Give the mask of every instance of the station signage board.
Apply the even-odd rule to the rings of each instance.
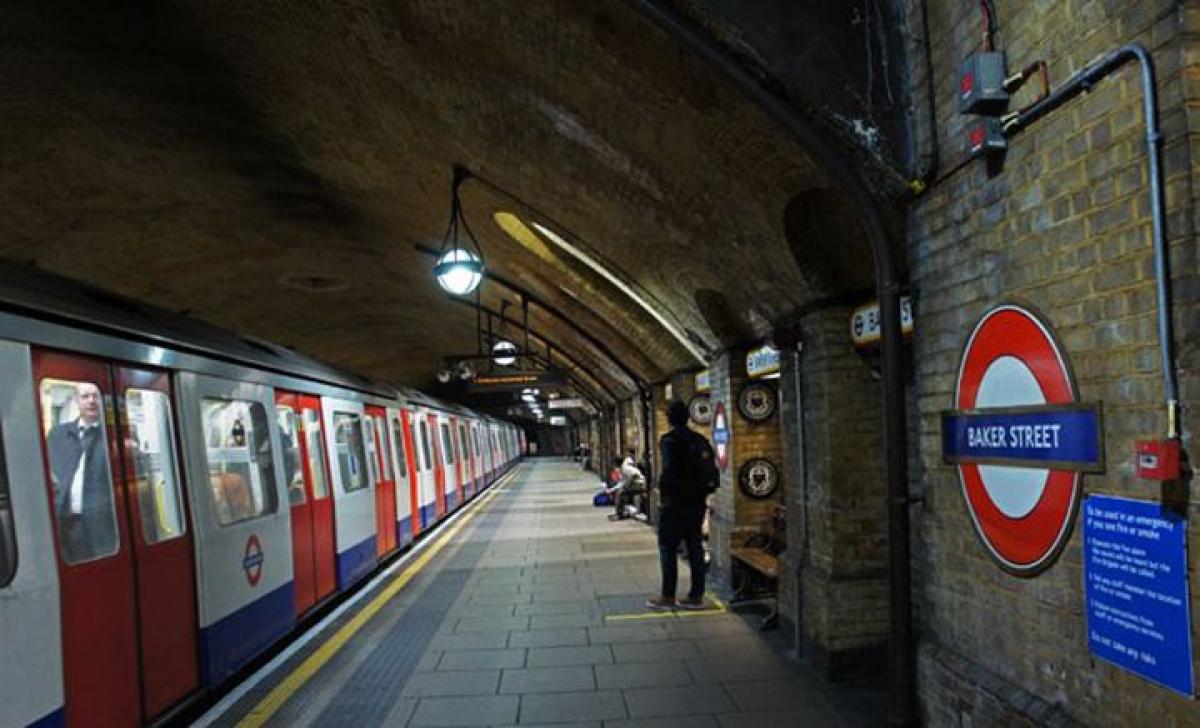
[[[726,470],[729,460],[729,452],[730,434],[724,401],[718,402],[714,409],[713,417],[712,440],[716,453],[717,462],[720,469]]]
[[[517,390],[527,387],[545,387],[566,386],[566,378],[561,370],[546,370],[544,371],[525,371],[497,373],[481,373],[477,375],[470,381],[469,390],[473,393],[480,393]]]
[[[1187,522],[1183,517],[1167,512],[1157,503],[1105,496],[1091,496],[1084,502],[1084,570],[1088,643],[1091,654],[1155,683],[1191,697],[1196,693],[1192,653],[1186,543]]]
[[[1070,364],[1047,324],[1031,310],[1014,304],[1003,304],[985,313],[969,336],[961,358],[955,391],[955,409],[941,413],[943,461],[957,466],[965,501],[979,539],[1003,569],[1020,576],[1033,576],[1051,565],[1069,537],[1078,509],[1082,473],[1104,471],[1102,420],[1098,406],[1080,402]]]
[[[780,374],[780,354],[778,350],[768,345],[765,345],[749,352],[746,357],[746,368],[749,378],[762,378]]]
[[[879,345],[882,335],[880,308],[878,302],[871,302],[855,309],[851,317],[851,332],[853,344],[857,347],[865,348]],[[911,336],[914,328],[914,322],[911,298],[904,295],[901,299],[901,330],[903,336]]]
[[[580,398],[557,398],[549,400],[549,409],[582,409],[584,406],[584,401]]]
[[[711,390],[711,380],[709,370],[705,370],[695,374],[695,392],[707,392]]]

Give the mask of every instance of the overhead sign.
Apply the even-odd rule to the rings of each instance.
[[[851,319],[851,327],[852,341],[856,347],[868,347],[878,345],[882,335],[880,308],[878,302],[873,302],[859,307],[853,313]],[[901,328],[903,336],[909,336],[913,333],[914,324],[911,301],[911,297],[903,296],[901,300]]]
[[[469,390],[474,393],[479,393],[514,390],[532,386],[541,386],[548,387],[565,385],[567,381],[562,370],[546,370],[542,371],[508,372],[502,373],[481,373],[477,375],[470,381]]]
[[[706,392],[711,389],[710,370],[705,370],[695,374],[695,390],[698,392]]]
[[[584,407],[584,401],[580,398],[558,398],[549,400],[549,409],[571,409],[573,408],[580,409]]]
[[[977,533],[993,558],[1005,569],[1017,575],[1032,576],[1051,564],[1068,538],[1078,507],[1081,472],[1098,472],[1104,470],[1102,424],[1097,406],[1080,403],[1069,364],[1046,323],[1029,310],[1007,303],[986,312],[969,336],[960,364],[955,392],[955,409],[942,413],[942,445],[944,461],[958,465],[964,497]]]
[[[765,345],[749,352],[746,358],[746,367],[748,376],[752,378],[766,377],[774,374],[778,374],[780,370],[780,354],[778,350],[770,346]]]
[[[713,417],[712,441],[716,451],[716,455],[719,467],[723,470],[727,467],[729,459],[728,457],[730,436],[724,402],[718,402],[715,407]]]
[[[1084,504],[1084,566],[1088,643],[1092,654],[1151,681],[1191,697],[1195,693],[1190,624],[1185,519],[1166,512],[1156,503],[1103,496],[1090,496]]]
[[[549,419],[549,424],[552,426],[565,426],[567,423],[567,418],[564,416],[551,416]]]

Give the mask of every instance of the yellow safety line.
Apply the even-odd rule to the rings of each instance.
[[[712,609],[696,610],[680,610],[643,612],[635,613],[605,615],[604,620],[621,621],[644,620],[656,619],[714,616],[728,613],[728,608],[721,600],[711,594],[706,596],[716,607]]]
[[[420,572],[423,567],[493,498],[502,491],[496,486],[470,510],[463,514],[446,533],[442,535],[390,583],[356,615],[339,629],[335,634],[308,657],[238,722],[239,728],[256,728],[263,725],[365,625],[377,613]]]

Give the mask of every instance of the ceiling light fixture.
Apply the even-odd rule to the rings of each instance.
[[[476,290],[483,277],[484,263],[481,249],[469,227],[463,214],[459,193],[459,187],[471,174],[464,168],[455,164],[453,171],[450,218],[433,271],[440,286],[451,295],[465,296]],[[474,248],[474,252],[468,248],[460,245],[459,238],[459,230],[460,224],[465,235],[466,241]]]
[[[501,340],[494,344],[492,348],[493,360],[497,365],[504,366],[510,366],[514,364],[516,360],[516,355],[518,350],[515,344],[509,341]]]

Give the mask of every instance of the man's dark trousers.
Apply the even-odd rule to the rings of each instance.
[[[678,575],[677,554],[681,540],[686,544],[691,575],[691,587],[688,598],[695,600],[703,597],[705,589],[705,563],[701,532],[706,506],[703,502],[696,504],[685,504],[661,508],[659,519],[658,539],[663,579],[661,595],[668,598],[675,598]]]

